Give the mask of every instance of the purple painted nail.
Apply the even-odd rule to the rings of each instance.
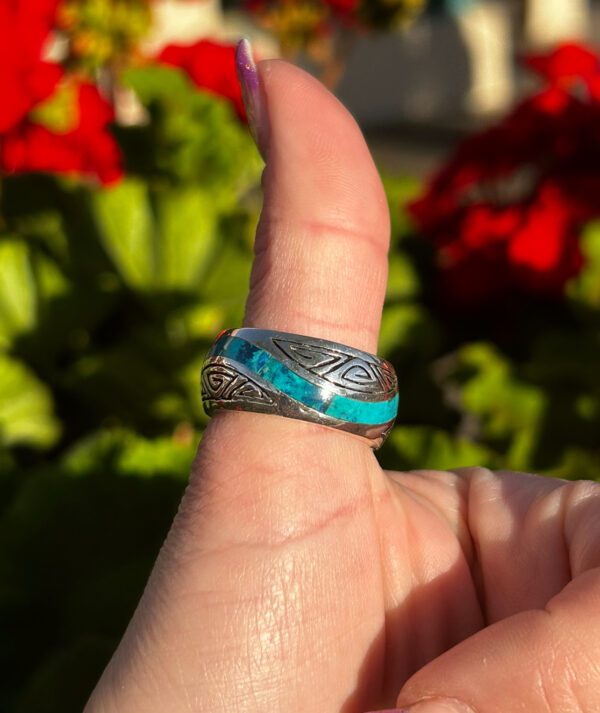
[[[236,61],[238,76],[242,89],[242,93],[251,132],[259,148],[264,156],[265,136],[265,116],[263,99],[256,65],[254,59],[251,45],[248,39],[244,38],[238,43],[236,50]]]

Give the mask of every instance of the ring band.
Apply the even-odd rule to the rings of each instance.
[[[377,356],[331,341],[270,330],[243,328],[224,331],[217,337],[208,354],[202,370],[202,397],[205,410],[209,416],[222,409],[266,413],[312,422],[352,433],[367,439],[374,449],[380,446],[393,426],[398,406],[398,384],[393,365]]]

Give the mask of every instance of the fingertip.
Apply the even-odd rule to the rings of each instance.
[[[265,177],[266,191],[276,182],[279,195],[286,187],[297,196],[306,196],[311,202],[297,203],[304,217],[310,210],[311,218],[318,220],[320,214],[330,220],[332,212],[340,222],[345,220],[387,241],[389,230],[389,217],[386,199],[378,173],[361,131],[351,113],[322,83],[305,71],[282,60],[272,59],[262,61],[257,64],[265,103],[265,120],[269,126],[267,169]],[[294,203],[286,200],[286,213]]]
[[[329,339],[369,351],[376,351],[387,273],[387,252],[389,240],[389,218],[387,202],[379,176],[361,132],[350,113],[318,80],[302,70],[281,60],[264,60],[257,65],[264,111],[263,133],[268,124],[266,165],[263,177],[264,203],[255,246],[256,257],[244,324]]]

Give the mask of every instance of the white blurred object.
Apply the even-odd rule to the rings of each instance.
[[[236,42],[242,37],[247,37],[251,41],[256,59],[267,59],[278,58],[281,54],[278,42],[275,36],[259,27],[253,22],[249,13],[242,11],[229,11],[224,13],[224,22],[219,35],[220,39],[231,42]]]
[[[514,84],[512,64],[513,47],[510,16],[501,3],[493,2],[477,3],[457,14],[455,19],[469,56],[471,83],[466,99],[466,107],[471,114],[478,115],[494,114],[502,112],[511,104],[514,94]]]
[[[203,37],[214,36],[223,25],[223,14],[220,0],[154,0],[152,4],[153,26],[150,36],[144,41],[144,49],[147,53],[152,55],[157,53],[165,46],[172,43],[181,44],[190,44]]]
[[[126,87],[115,85],[113,95],[113,102],[115,113],[115,122],[121,126],[137,126],[146,125],[149,121],[149,115],[147,111],[141,103],[134,91]]]
[[[361,123],[373,126],[390,125],[397,121],[426,122],[451,126],[463,125],[465,117],[484,118],[505,112],[511,105],[515,96],[513,18],[506,1],[496,2],[478,2],[456,13],[423,18],[404,32],[375,34],[360,37],[349,59],[347,70],[338,89],[339,96]]]
[[[247,14],[241,13],[223,13],[221,0],[153,0],[152,5],[153,22],[150,35],[143,41],[141,49],[148,58],[158,54],[168,44],[191,45],[204,38],[225,42],[234,43],[243,36],[249,37],[254,45],[257,58],[277,57],[279,53],[275,42],[271,37],[249,22]],[[137,125],[146,123],[149,117],[134,92],[124,87],[117,87],[114,99],[117,121],[120,125]]]
[[[576,40],[585,39],[589,35],[591,20],[591,10],[589,0],[527,0],[526,10],[525,36],[527,44],[533,47],[545,47],[566,40]]]
[[[278,46],[274,38],[251,22],[247,13],[239,12],[223,12],[220,0],[153,0],[153,27],[149,37],[143,42],[143,51],[150,56],[157,54],[168,44],[190,45],[204,37],[233,43],[246,35],[252,42],[257,58],[269,58],[279,56]]]
[[[68,50],[69,46],[67,38],[61,33],[57,32],[53,32],[45,43],[42,50],[42,56],[45,61],[60,63],[64,61],[68,54]]]

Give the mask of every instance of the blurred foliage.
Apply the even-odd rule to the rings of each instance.
[[[118,129],[128,177],[111,188],[94,187],[75,180],[46,175],[27,175],[3,179],[0,201],[0,461],[0,615],[3,640],[0,710],[9,712],[80,711],[132,613],[182,493],[205,417],[200,406],[198,374],[206,349],[219,329],[241,322],[259,202],[258,182],[261,165],[254,143],[229,102],[195,91],[179,70],[157,67],[132,70],[125,79],[140,97],[152,121],[140,126]]]
[[[151,0],[66,0],[59,5],[57,21],[58,26],[69,40],[69,63],[79,70],[92,72],[111,64],[118,66],[128,63],[135,52],[140,41],[148,33],[151,23]]]
[[[284,51],[310,50],[326,36],[341,31],[348,31],[359,33],[371,30],[388,30],[400,27],[417,17],[425,8],[426,0],[243,0],[243,4],[259,23],[275,35]]]
[[[0,628],[2,632],[0,710],[10,713],[79,712],[129,620],[179,501],[205,421],[199,400],[199,369],[208,346],[219,329],[241,324],[258,211],[260,160],[251,139],[228,102],[192,90],[183,74],[171,68],[147,67],[128,70],[124,79],[141,99],[150,121],[140,126],[116,129],[125,160],[127,178],[112,188],[94,188],[77,180],[38,175],[4,178],[0,198],[0,475]],[[393,468],[451,468],[476,464],[541,472],[565,478],[600,478],[600,224],[590,224],[581,240],[586,265],[559,302],[521,303],[518,310],[450,315],[433,299],[434,259],[431,247],[415,235],[402,206],[420,190],[415,180],[383,176],[393,220],[389,280],[379,351],[395,363],[402,387],[398,423],[380,454],[383,465]]]
[[[301,52],[306,54],[313,62],[321,80],[330,88],[334,87],[342,76],[346,60],[355,41],[361,36],[369,32],[396,30],[407,25],[418,17],[426,7],[426,0],[240,0],[241,5],[251,14],[257,23],[274,35],[278,42],[282,56],[292,60]]]

